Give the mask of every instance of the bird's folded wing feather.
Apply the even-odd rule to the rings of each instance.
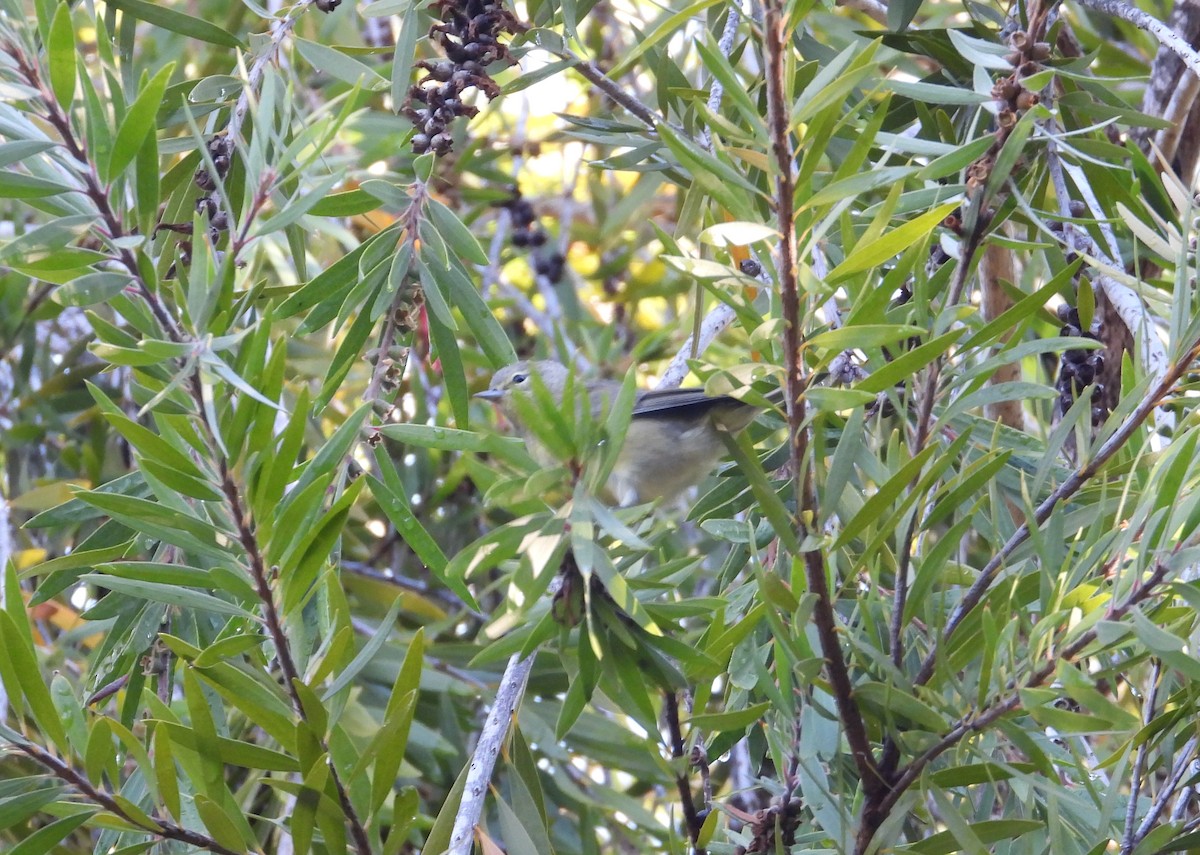
[[[694,407],[705,409],[718,405],[738,403],[732,396],[708,396],[700,388],[685,388],[683,389],[651,390],[640,393],[633,409],[633,415],[647,415],[672,410],[686,409]]]

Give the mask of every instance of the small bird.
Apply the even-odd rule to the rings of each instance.
[[[606,486],[620,504],[624,506],[660,499],[673,499],[702,480],[713,470],[725,450],[721,432],[734,434],[752,423],[761,410],[727,395],[710,396],[697,388],[638,391],[623,445]],[[507,418],[516,426],[533,458],[545,466],[556,462],[522,421],[513,396],[533,397],[532,377],[536,375],[555,401],[561,404],[569,373],[564,365],[550,360],[520,361],[496,371],[487,390],[474,397],[496,402]],[[585,383],[593,418],[601,418],[622,385],[608,379]]]

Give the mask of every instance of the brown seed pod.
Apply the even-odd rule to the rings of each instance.
[[[1016,99],[1016,106],[1018,110],[1023,111],[1027,110],[1040,103],[1040,96],[1036,93],[1023,89]]]

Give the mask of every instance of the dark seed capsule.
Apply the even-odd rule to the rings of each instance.
[[[762,273],[761,265],[754,259],[748,258],[742,260],[739,264],[739,270],[744,274],[748,276],[757,277]]]
[[[547,243],[548,237],[545,231],[541,229],[534,229],[529,235],[529,243],[534,247],[539,247],[543,246]]]
[[[513,233],[511,240],[512,245],[519,248],[524,248],[530,245],[530,234],[526,231],[518,230]]]
[[[1086,362],[1088,351],[1080,349],[1071,349],[1063,352],[1063,358],[1064,362],[1075,364],[1077,365]]]
[[[1072,307],[1064,303],[1057,306],[1056,311],[1057,316],[1060,321],[1065,323],[1070,321],[1071,311],[1072,313]]]

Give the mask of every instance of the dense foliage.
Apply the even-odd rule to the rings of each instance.
[[[1195,172],[1200,148],[1200,10],[1120,3],[763,0],[762,4],[466,0],[267,3],[232,0],[0,0],[0,846],[10,853],[433,853],[867,852],[1144,853],[1200,848],[1200,581]],[[627,428],[633,388],[685,378],[763,405],[762,417],[728,444],[730,460],[682,504],[613,508],[601,489]],[[625,379],[624,392],[600,418],[536,397],[530,427],[563,465],[540,468],[475,392],[518,355],[557,358],[583,377]]]

